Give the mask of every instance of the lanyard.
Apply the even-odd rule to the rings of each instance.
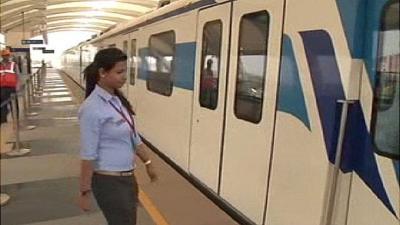
[[[129,125],[133,133],[135,138],[136,138],[136,133],[134,121],[132,116],[130,114],[131,121],[129,121],[127,117],[125,115],[122,110],[122,108],[118,109],[111,101],[109,101],[110,105],[118,112]]]

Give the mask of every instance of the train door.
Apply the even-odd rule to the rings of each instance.
[[[232,205],[257,224],[262,224],[263,220],[266,201],[267,188],[275,120],[276,102],[280,57],[283,19],[284,1],[278,0],[265,1],[261,0],[247,1],[243,0],[233,2],[231,43],[226,110],[226,121],[224,135],[220,195]]]
[[[195,81],[193,105],[192,135],[191,144],[189,168],[190,173],[215,192],[218,192],[221,156],[221,149],[223,134],[223,129],[226,89],[226,81],[230,25],[231,3],[227,3],[199,11],[197,26],[197,43]]]
[[[128,96],[134,110],[136,110],[137,104],[137,89],[136,85],[137,73],[138,69],[137,67],[138,63],[137,50],[137,34],[133,33],[132,32],[129,36],[128,46],[129,50],[128,55],[128,64],[127,79],[128,89],[127,96]]]
[[[361,84],[361,100],[365,115],[366,124],[369,128],[368,139],[370,144],[366,146],[363,155],[358,155],[351,185],[351,196],[349,202],[348,224],[361,224],[365,225],[382,224],[394,225],[399,223],[400,208],[399,163],[400,158],[399,131],[399,108],[400,76],[400,46],[399,41],[400,33],[399,12],[400,0],[371,0],[365,6],[368,13],[366,19],[368,25],[365,32],[364,56],[366,67]]]

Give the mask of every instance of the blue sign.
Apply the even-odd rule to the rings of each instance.
[[[43,44],[43,40],[21,40],[21,44],[23,45],[38,44]]]
[[[45,47],[33,47],[33,50],[45,50]]]
[[[56,51],[53,50],[43,49],[42,52],[44,54],[52,54]]]
[[[31,50],[28,48],[13,48],[12,47],[11,52],[28,52]]]

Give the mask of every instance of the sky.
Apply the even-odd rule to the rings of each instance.
[[[91,32],[79,31],[66,31],[64,32],[57,32],[48,34],[48,45],[31,45],[31,57],[34,63],[35,61],[39,62],[43,59],[48,62],[51,61],[52,65],[59,68],[60,62],[60,56],[65,50],[70,48],[90,38],[95,33]],[[46,47],[46,49],[50,49],[55,50],[55,54],[44,54],[39,50],[33,50],[32,47]],[[32,37],[31,39],[42,39],[42,36]]]

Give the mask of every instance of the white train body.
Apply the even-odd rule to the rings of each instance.
[[[400,216],[399,171],[399,105],[400,59],[398,10],[399,0],[373,0],[369,1],[347,0],[244,0],[228,1],[208,0],[196,1],[185,0],[175,2],[127,24],[123,24],[64,53],[64,71],[84,86],[81,72],[92,59],[98,49],[114,46],[124,50],[128,56],[128,82],[122,89],[134,105],[141,135],[187,174],[205,187],[215,196],[251,223],[269,225],[398,225]],[[206,68],[213,74],[206,80]]]

